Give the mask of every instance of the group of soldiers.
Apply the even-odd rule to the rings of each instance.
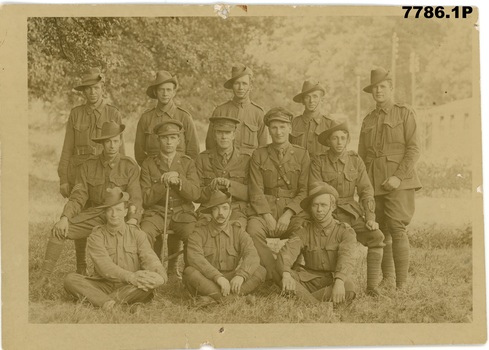
[[[319,82],[307,80],[292,101],[304,105],[304,113],[296,117],[285,108],[275,107],[266,112],[249,99],[253,84],[253,71],[241,64],[233,68],[223,87],[233,92],[233,98],[215,109],[211,117],[206,139],[206,150],[201,152],[192,116],[172,101],[179,87],[177,78],[166,71],[159,71],[146,90],[147,96],[157,100],[156,106],[143,114],[138,122],[134,148],[136,161],[125,155],[122,118],[118,110],[104,100],[104,76],[99,69],[91,69],[81,77],[81,84],[75,87],[86,99],[86,104],[73,108],[69,117],[58,170],[61,194],[68,199],[60,219],[51,231],[37,289],[46,288],[67,239],[75,240],[76,272],[68,275],[64,283],[65,289],[74,296],[108,310],[119,304],[143,302],[151,299],[154,290],[167,282],[169,277],[181,278],[188,291],[202,304],[209,305],[223,302],[250,293],[268,278],[280,286],[285,293],[293,293],[309,303],[352,301],[356,295],[352,275],[354,267],[354,249],[357,241],[368,248],[366,294],[375,297],[381,296],[379,284],[402,289],[406,287],[409,263],[409,244],[406,228],[414,213],[414,191],[421,187],[414,168],[419,155],[416,137],[415,115],[412,109],[394,102],[391,75],[383,67],[371,71],[370,84],[363,90],[372,95],[377,107],[363,120],[357,153],[348,149],[350,131],[347,122],[335,122],[319,110],[326,91]],[[275,258],[267,242],[267,238],[288,239]],[[167,237],[167,270],[161,262],[162,237]],[[183,252],[184,268],[182,276],[177,269],[178,255]],[[93,262],[94,274],[87,273],[86,250]]]

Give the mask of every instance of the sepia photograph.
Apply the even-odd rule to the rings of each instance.
[[[26,228],[21,262],[27,290],[22,296],[28,327],[55,327],[124,325],[127,332],[153,325],[216,326],[213,337],[244,325],[291,332],[306,324],[328,333],[328,327],[390,327],[407,332],[378,338],[363,328],[350,340],[337,337],[321,345],[355,345],[481,343],[486,341],[485,281],[482,206],[482,159],[478,8],[470,6],[314,7],[266,7],[239,5],[176,6],[167,8],[134,6],[122,15],[121,7],[105,6],[99,15],[93,7],[57,12],[45,7],[23,14],[25,45],[19,52],[26,65],[19,67],[25,93],[19,102],[25,112],[23,166],[25,200],[21,222]],[[318,346],[305,332],[297,340],[256,340],[237,344],[238,336],[221,344],[230,346]],[[176,343],[183,347],[199,347],[204,341],[197,343]],[[11,157],[6,146],[1,158]],[[208,344],[223,347],[213,338]],[[125,348],[142,347],[125,343]]]

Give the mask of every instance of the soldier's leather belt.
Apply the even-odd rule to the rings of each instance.
[[[288,198],[294,198],[296,195],[296,191],[292,190],[288,190],[279,188],[265,188],[264,190],[264,194],[267,195],[269,195],[277,197]]]
[[[178,207],[178,206],[182,206],[186,201],[179,199],[169,199],[168,204],[169,208]],[[159,205],[161,205],[164,209],[165,203],[160,202]]]

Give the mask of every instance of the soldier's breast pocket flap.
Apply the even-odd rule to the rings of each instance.
[[[384,128],[386,140],[389,143],[400,143],[404,144],[405,143],[404,138],[404,128],[403,121],[400,119],[396,119],[392,120],[389,120],[384,122],[385,127]]]
[[[296,144],[302,146],[303,142],[304,132],[294,132],[289,134],[289,141],[294,144]]]
[[[105,179],[103,178],[95,177],[89,178],[91,177],[87,178],[87,182],[90,186],[95,187],[97,187],[103,185],[105,183]]]
[[[247,146],[256,147],[258,144],[258,139],[257,134],[259,127],[248,122],[245,122],[242,129],[243,135],[242,143]]]
[[[126,176],[113,176],[111,180],[117,187],[121,187],[123,189],[126,187],[129,181],[128,177]]]
[[[322,177],[323,181],[329,184],[335,180],[336,180],[338,176],[337,172],[331,171],[322,170]]]
[[[353,182],[357,180],[358,178],[358,172],[356,171],[348,171],[344,173],[345,177],[345,179],[351,182]]]

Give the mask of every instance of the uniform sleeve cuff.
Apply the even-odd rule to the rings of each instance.
[[[397,171],[392,175],[395,176],[401,180],[402,181],[404,180],[404,176],[401,172]]]
[[[242,277],[244,280],[245,281],[249,278],[249,274],[244,271],[239,271],[238,273],[237,271],[235,275],[238,276]]]
[[[214,276],[212,280],[216,283],[217,283],[217,281],[220,277],[224,277],[224,275],[222,274],[216,274],[218,275]]]
[[[334,279],[340,279],[344,282],[345,281],[347,277],[345,273],[340,272],[336,272],[338,273],[335,273]]]
[[[367,212],[365,215],[366,221],[375,221],[375,214],[370,212]]]
[[[290,204],[286,206],[285,209],[290,209],[296,215],[302,211],[302,208],[298,205],[294,203],[288,203]]]

